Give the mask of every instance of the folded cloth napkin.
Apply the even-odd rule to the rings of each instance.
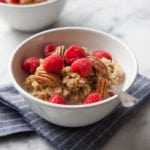
[[[62,150],[78,150],[82,149],[91,150],[96,150],[103,146],[121,126],[127,122],[142,106],[146,102],[150,99],[150,80],[140,75],[138,75],[136,80],[134,84],[128,92],[139,99],[140,102],[132,108],[125,108],[120,105],[110,114],[106,117],[100,121],[94,124],[84,127],[73,128],[61,127],[50,123],[39,117],[29,106],[24,100],[22,96],[18,93],[12,85],[7,85],[0,87],[0,136],[4,136],[20,132],[33,131],[45,139],[57,149]]]

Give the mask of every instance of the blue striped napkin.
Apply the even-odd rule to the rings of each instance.
[[[0,137],[20,132],[34,131],[40,136],[47,140],[51,144],[59,150],[80,150],[84,149],[89,150],[96,150],[103,146],[123,124],[125,124],[143,105],[145,103],[150,99],[150,80],[140,75],[138,75],[136,80],[133,86],[128,92],[138,98],[139,98],[140,102],[135,106],[131,108],[125,108],[120,105],[110,114],[106,117],[100,121],[94,124],[85,127],[75,128],[69,128],[57,126],[50,123],[44,120],[37,115],[28,105],[21,96],[15,89],[12,85],[7,85],[0,87]]]

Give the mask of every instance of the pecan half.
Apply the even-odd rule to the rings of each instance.
[[[35,76],[35,80],[40,84],[44,86],[55,87],[59,86],[61,84],[61,80],[59,75],[50,73],[46,73],[46,72],[42,70],[38,72]]]
[[[85,56],[90,56],[90,53],[87,48],[83,47],[82,47],[85,53]]]
[[[87,56],[87,57],[92,63],[93,67],[98,73],[98,74],[102,75],[106,75],[107,73],[107,68],[105,64],[99,59],[93,56]]]
[[[56,54],[62,57],[63,58],[64,57],[65,47],[63,46],[58,46],[55,51],[54,54]]]
[[[32,0],[20,0],[20,4],[27,4],[34,3],[34,1]],[[10,0],[5,1],[8,2],[10,3]]]
[[[47,0],[20,0],[20,2],[18,3],[23,4],[29,4],[38,3],[46,1]],[[11,3],[11,0],[6,0],[10,3]]]
[[[98,81],[96,87],[96,91],[101,94],[102,98],[102,99],[106,99],[108,96],[108,80],[104,78],[100,77],[99,76]]]

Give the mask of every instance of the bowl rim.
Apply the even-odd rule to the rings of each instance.
[[[127,49],[131,56],[135,65],[135,71],[131,79],[128,87],[122,89],[123,91],[127,91],[133,84],[135,82],[136,76],[137,78],[139,68],[138,63],[136,57],[129,47],[123,42],[119,39],[113,35],[100,30],[86,27],[58,27],[60,28],[55,28],[46,30],[35,34],[29,37],[18,45],[12,54],[12,55],[9,62],[9,74],[14,86],[18,91],[21,94],[35,102],[38,103],[48,106],[60,108],[71,109],[87,108],[91,107],[96,106],[107,103],[113,100],[119,96],[115,95],[106,99],[102,101],[89,104],[85,105],[81,104],[82,105],[64,105],[60,104],[50,103],[46,101],[43,101],[33,96],[22,88],[17,82],[13,76],[12,63],[14,59],[15,55],[20,47],[24,45],[26,42],[30,41],[30,40],[47,33],[52,32],[66,30],[81,30],[93,32],[107,36],[115,40],[120,43]]]
[[[20,9],[24,8],[22,9],[36,7],[40,6],[44,6],[48,4],[54,3],[59,1],[61,0],[46,0],[48,1],[39,2],[39,3],[25,4],[16,4],[2,3],[1,1],[0,5],[4,6],[10,8],[8,7],[13,8],[22,8]]]

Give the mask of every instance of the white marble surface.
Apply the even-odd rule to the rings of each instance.
[[[68,0],[66,5],[61,15],[58,19],[56,23],[49,27],[50,28],[66,26],[83,26],[101,30],[108,32],[116,36],[127,44],[134,52],[136,56],[139,63],[139,73],[150,78],[150,13],[150,0],[108,0],[110,1],[102,0]],[[105,150],[150,150],[150,103],[147,103],[131,120],[122,127],[102,149]],[[18,44],[28,37],[34,33],[25,33],[13,30],[6,24],[1,20],[0,21],[0,83],[10,82],[8,71],[8,64],[10,56]],[[44,140],[35,134],[33,133],[21,133],[23,134],[14,135],[2,138],[0,138],[0,150],[27,150],[25,149],[32,150],[34,149],[39,150],[53,150],[54,148]]]

